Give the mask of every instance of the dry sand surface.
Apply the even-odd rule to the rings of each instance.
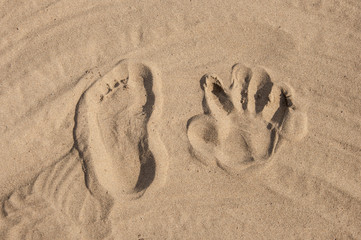
[[[0,202],[0,239],[269,239],[361,239],[361,2],[357,0],[342,0],[168,1],[118,0],[92,1],[46,0],[42,1],[2,0],[0,6]]]

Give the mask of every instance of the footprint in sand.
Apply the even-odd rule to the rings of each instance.
[[[307,134],[307,117],[298,107],[295,103],[294,93],[291,87],[284,84],[273,83],[268,73],[262,68],[251,69],[241,64],[235,64],[232,69],[232,81],[229,88],[225,88],[220,78],[215,75],[204,75],[201,80],[201,87],[204,92],[203,107],[205,113],[192,117],[187,123],[187,133],[191,148],[191,153],[204,164],[221,168],[231,174],[239,174],[246,169],[249,171],[263,166],[270,161],[272,157],[277,151],[282,139],[293,141],[302,139]]]
[[[153,114],[153,110],[159,111],[160,99],[155,99],[155,90],[159,95],[158,74],[145,65],[128,61],[121,61],[114,69],[92,85],[83,95],[78,103],[75,129],[74,133],[75,139],[75,146],[79,151],[84,162],[84,168],[86,176],[86,183],[91,192],[106,192],[116,199],[129,198],[136,198],[142,195],[152,182],[164,178],[166,165],[163,161],[157,161],[150,148],[156,148],[160,150],[161,141],[153,135],[151,144],[149,133],[149,122],[155,122],[157,117]],[[162,156],[164,160],[164,149],[162,149]]]
[[[114,202],[123,202],[141,197],[146,191],[150,194],[164,183],[167,169],[166,151],[157,133],[157,119],[160,115],[161,107],[159,73],[144,64],[123,60],[104,76],[92,84],[82,95],[76,107],[74,134],[74,146],[66,155],[51,166],[40,172],[30,184],[21,187],[3,199],[0,214],[0,235],[7,239],[41,239],[48,239],[58,235],[58,229],[62,232],[62,239],[77,239],[78,234],[89,239],[97,239],[107,237],[111,232],[111,225],[108,217]]]

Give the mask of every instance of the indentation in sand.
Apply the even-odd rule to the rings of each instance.
[[[150,68],[142,64],[129,61],[121,61],[107,74],[92,85],[83,95],[78,103],[76,121],[76,126],[74,132],[76,147],[84,160],[84,167],[87,185],[91,192],[104,191],[116,199],[125,198],[136,198],[142,195],[156,177],[156,162],[153,154],[149,147],[149,138],[147,125],[152,114],[155,101],[155,95],[153,91],[154,76]]]
[[[188,128],[187,132],[192,152],[198,159],[207,165],[217,166],[229,173],[238,174],[243,170],[262,166],[269,161],[277,150],[282,139],[293,141],[302,139],[307,134],[307,117],[297,106],[292,88],[283,83],[274,83],[269,75],[264,69],[259,67],[251,69],[241,64],[235,64],[232,69],[232,81],[229,88],[224,87],[221,79],[215,75],[204,75],[201,80],[201,87],[204,92],[203,108],[205,113],[192,117],[188,122]]]
[[[45,230],[48,223],[62,231],[65,239],[77,239],[80,234],[88,239],[98,239],[109,235],[112,231],[109,216],[114,203],[134,200],[142,196],[147,189],[157,189],[164,184],[167,172],[167,155],[156,130],[157,120],[161,113],[160,84],[160,77],[158,72],[152,70],[146,65],[129,60],[122,60],[109,72],[92,84],[82,95],[76,107],[74,134],[74,147],[63,157],[37,175],[32,182],[15,190],[2,201],[0,224],[0,233],[12,239],[35,239],[39,236],[56,236],[53,232]]]

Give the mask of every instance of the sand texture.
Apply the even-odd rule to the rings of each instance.
[[[0,239],[87,240],[231,239],[361,239],[361,2],[357,0],[307,0],[203,1],[199,0],[177,1],[135,1],[123,0],[87,1],[52,0],[38,1],[3,0],[0,4],[0,178]]]

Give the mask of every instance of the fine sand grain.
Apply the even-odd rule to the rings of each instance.
[[[357,0],[338,0],[172,1],[96,1],[80,0],[11,1],[3,0],[0,9],[0,104],[0,239],[121,239],[361,239],[361,2]]]

